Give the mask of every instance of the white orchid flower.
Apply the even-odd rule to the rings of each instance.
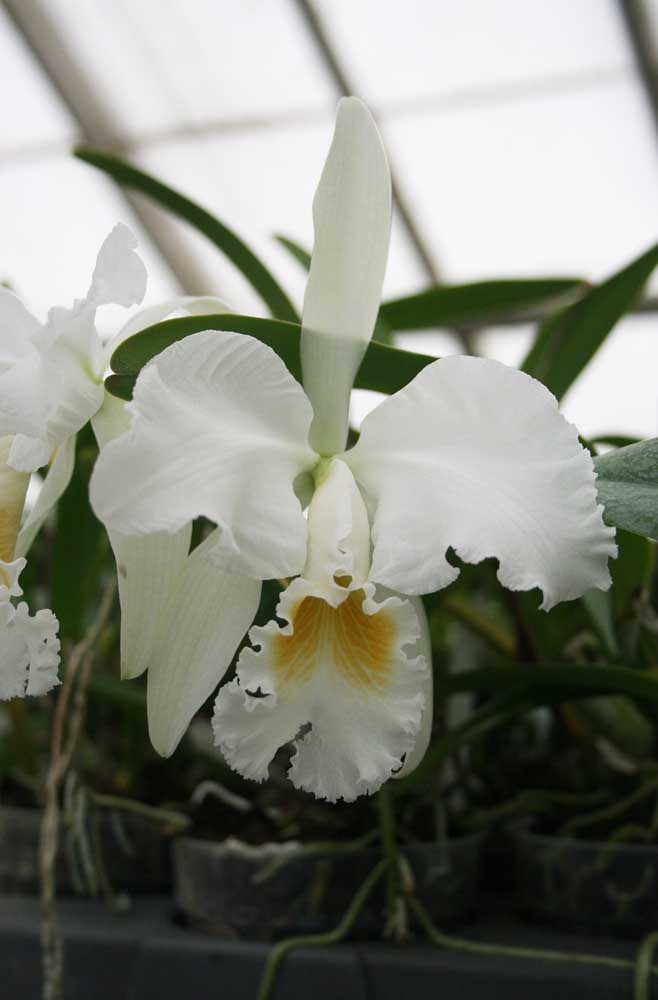
[[[14,470],[6,462],[14,443],[12,437],[2,437],[0,441],[0,700],[46,693],[59,683],[57,672],[59,660],[58,620],[50,610],[42,609],[32,616],[25,601],[15,605],[11,599],[23,595],[18,580],[26,564],[25,558],[15,558],[15,549],[29,478],[28,474]]]
[[[431,725],[431,674],[426,622],[418,596],[448,585],[459,573],[445,558],[450,547],[467,563],[497,557],[501,583],[515,590],[542,588],[544,609],[610,583],[607,560],[615,554],[614,531],[603,524],[592,461],[546,388],[526,375],[484,358],[451,357],[434,363],[364,419],[358,444],[346,451],[350,390],[375,324],[388,251],[391,211],[390,179],[385,154],[375,124],[363,104],[352,97],[339,103],[335,134],[314,202],[315,244],[304,304],[301,343],[303,390],[273,351],[249,336],[206,330],[172,345],[142,369],[129,407],[131,428],[103,449],[92,478],[91,495],[96,514],[113,530],[127,533],[176,532],[199,515],[219,525],[206,554],[224,572],[256,581],[297,576],[282,595],[276,621],[253,631],[238,661],[236,678],[218,693],[214,720],[215,738],[230,764],[244,775],[262,781],[278,747],[295,743],[290,775],[295,785],[332,800],[373,792],[392,775],[409,772],[425,751]],[[217,660],[228,664],[237,645],[234,633],[218,637]],[[184,662],[177,668],[176,693],[196,680]],[[163,740],[170,753],[177,739]]]
[[[13,293],[0,289],[0,431],[15,434],[8,449],[6,474],[27,486],[29,473],[52,460],[34,507],[20,529],[14,549],[23,557],[48,514],[67,488],[74,469],[76,434],[90,419],[100,447],[126,427],[122,403],[105,393],[103,383],[111,353],[123,339],[175,313],[226,312],[225,303],[214,297],[181,297],[145,309],[131,317],[114,339],[104,344],[95,326],[96,308],[112,302],[126,307],[141,302],[146,288],[146,270],[135,250],[137,243],[129,229],[121,223],[112,230],[99,251],[88,295],[68,309],[52,309],[44,326],[31,316]],[[243,598],[249,590],[251,617],[256,611],[260,587],[249,580],[237,587],[215,572],[209,581],[203,546],[188,560],[191,526],[186,524],[176,535],[128,537],[110,531],[110,540],[117,560],[119,595],[122,610],[121,643],[123,676],[134,677],[154,663],[149,685],[149,703],[159,704],[161,667],[171,686],[169,664],[184,655],[196,664],[197,687],[188,684],[179,695],[168,687],[172,710],[167,717],[170,728],[183,732],[199,705],[218,684],[214,653],[214,630],[229,627],[222,615],[204,616],[201,626],[190,611],[202,609],[204,600],[221,604],[227,616],[231,614],[231,599],[226,599],[226,587]],[[23,504],[11,508],[19,519]],[[175,600],[177,614],[169,607]]]
[[[86,298],[75,301],[72,308],[55,307],[50,310],[45,324],[40,323],[11,291],[0,288],[0,435],[14,435],[7,463],[14,469],[30,473],[51,464],[37,501],[19,535],[16,550],[24,556],[49,512],[65,491],[74,468],[76,434],[100,410],[105,394],[103,382],[108,365],[108,351],[96,329],[96,310],[103,305],[113,303],[127,307],[142,301],[146,284],[146,272],[142,261],[134,251],[136,240],[128,228],[120,224],[114,228],[101,247]]]

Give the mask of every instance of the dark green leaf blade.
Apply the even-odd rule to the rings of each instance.
[[[535,341],[522,366],[523,370],[544,383],[560,399],[583,370],[622,316],[635,304],[652,272],[658,263],[658,244],[602,284],[594,288],[578,301],[549,319],[543,324]]]
[[[307,271],[310,269],[311,259],[311,253],[297,242],[282,234],[275,234],[274,237],[281,246],[288,251],[293,258]]]
[[[457,326],[461,328],[497,320],[506,315],[518,315],[529,309],[567,299],[571,300],[582,292],[585,286],[579,279],[567,278],[486,281],[462,285],[433,287],[411,296],[388,301],[382,304],[379,316],[392,331],[429,329],[439,326]]]
[[[141,331],[122,342],[113,353],[110,364],[116,375],[129,375],[136,376],[146,363],[170,345],[192,334],[206,330],[227,331],[250,335],[273,348],[296,378],[300,377],[299,349],[300,325],[295,323],[227,313],[203,316],[186,316],[160,322]]]
[[[115,157],[83,146],[74,149],[76,157],[110,175],[118,184],[145,194],[201,232],[225,254],[249,282],[271,311],[272,315],[281,319],[296,322],[299,318],[296,310],[286,294],[272,274],[244,242],[230,229],[210,213],[187,198],[155,178]]]
[[[105,385],[110,393],[124,399],[130,399],[135,380],[144,365],[167,347],[179,340],[203,330],[230,331],[250,335],[271,347],[282,359],[295,379],[301,380],[301,368],[299,352],[301,329],[299,324],[232,314],[218,314],[210,316],[192,316],[163,321],[137,333],[120,344],[112,356],[111,365],[114,374],[107,379]],[[355,387],[371,389],[390,394],[404,387],[427,365],[438,359],[433,357],[404,351],[373,341],[369,345],[355,381]]]
[[[648,440],[612,451],[595,459],[594,463],[597,474],[597,488],[599,500],[605,507],[605,520],[609,523],[634,533],[658,540],[658,438]]]
[[[53,610],[60,621],[60,637],[75,640],[80,639],[97,609],[99,572],[104,558],[109,552],[109,545],[104,527],[94,516],[89,503],[89,479],[99,450],[89,424],[78,435],[76,446],[76,458],[73,476],[57,507],[57,528],[53,536],[52,551],[51,601]]]

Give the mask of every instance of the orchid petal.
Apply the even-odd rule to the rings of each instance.
[[[43,467],[48,464],[52,450],[48,442],[40,439],[22,434],[18,434],[14,436],[8,460],[9,464],[17,471],[29,473]]]
[[[119,223],[111,231],[100,248],[87,297],[87,301],[95,306],[114,304],[129,307],[142,301],[146,290],[147,276],[144,263],[135,251],[138,245],[136,237],[125,224]]]
[[[279,747],[294,740],[296,749],[288,775],[295,786],[331,801],[353,801],[358,795],[374,793],[402,764],[404,756],[412,751],[420,728],[424,702],[423,689],[427,665],[422,657],[413,654],[421,632],[411,602],[393,596],[376,603],[370,585],[354,591],[336,608],[312,594],[313,587],[300,577],[284,593],[275,614],[289,623],[282,628],[275,620],[249,634],[255,648],[245,648],[239,658],[236,679],[219,691],[213,719],[214,738],[229,765],[247,778],[262,782],[268,775],[268,765]],[[309,725],[311,730],[300,736],[300,729]]]
[[[315,240],[303,308],[301,350],[304,387],[313,405],[315,416],[311,433],[311,444],[320,454],[331,455],[344,449],[347,433],[350,390],[374,329],[379,306],[389,247],[391,219],[391,179],[385,152],[377,127],[365,105],[357,98],[346,98],[339,102],[334,137],[313,204]]]
[[[22,592],[18,583],[18,577],[25,565],[25,560],[21,558],[12,562],[0,561],[0,655],[0,700],[7,700],[11,698],[45,694],[59,683],[57,672],[59,661],[58,621],[50,610],[40,610],[34,615],[30,615],[27,605],[21,602],[16,608],[9,601],[9,596],[19,596]]]
[[[419,624],[420,634],[413,649],[412,654],[423,658],[428,667],[423,676],[422,691],[424,702],[420,727],[413,748],[406,754],[403,767],[394,776],[397,780],[411,773],[420,763],[425,755],[431,739],[433,719],[433,685],[432,652],[428,621],[422,601],[419,597],[408,598],[415,612]],[[379,596],[386,588],[377,588],[376,594]]]
[[[131,537],[108,529],[108,534],[116,563],[121,616],[120,657],[122,679],[131,679],[140,676],[153,660],[154,651],[167,624],[167,615],[178,590],[190,547],[192,527],[189,523],[173,534],[159,533]],[[101,451],[112,440],[129,429],[130,420],[125,403],[106,393],[103,406],[91,421]]]
[[[41,324],[26,308],[17,296],[10,290],[0,286],[0,372],[15,364],[31,352],[32,346],[32,338],[38,335],[41,329]]]
[[[47,516],[63,495],[71,479],[75,463],[76,438],[73,436],[66,439],[62,445],[57,450],[46,475],[35,503],[21,526],[16,547],[16,553],[22,556],[26,555]]]
[[[105,353],[95,326],[96,307],[110,302],[128,306],[140,301],[145,291],[146,275],[143,263],[135,252],[136,240],[127,227],[118,224],[105,240],[99,252],[88,296],[75,302],[72,308],[55,307],[49,311],[47,323],[41,327],[12,295],[0,295],[0,432],[17,436],[11,459],[13,466],[23,471],[35,471],[45,463],[52,452],[83,427],[101,405],[104,393]]]
[[[140,676],[154,661],[154,653],[166,624],[166,616],[178,591],[179,580],[187,559],[191,540],[191,525],[187,525],[172,534],[158,533],[141,536],[126,536],[110,530],[108,534],[116,563],[121,615],[121,679],[131,679]]]
[[[312,414],[308,401],[275,352],[253,338],[237,334],[203,331],[170,346],[143,369],[136,384],[132,403],[128,407],[133,422],[130,431],[108,444],[101,453],[91,480],[91,501],[97,516],[112,529],[128,535],[176,530],[195,518],[203,515],[222,527],[213,551],[222,570],[261,579],[298,574],[305,563],[306,523],[293,487],[295,479],[318,461],[306,442]]]
[[[16,550],[16,543],[27,490],[29,482],[29,475],[15,470],[8,464],[8,459],[14,440],[10,437],[2,437],[0,441],[0,560],[7,562],[13,560]]]
[[[221,314],[231,312],[230,307],[220,298],[213,296],[179,296],[158,304],[141,309],[129,319],[116,336],[107,346],[107,357],[111,356],[118,346],[130,337],[151,326],[156,324],[178,312],[182,312],[191,315]]]
[[[543,589],[543,608],[548,610],[559,601],[577,598],[590,588],[606,589],[610,583],[607,560],[615,555],[614,530],[604,525],[597,499],[592,459],[579,443],[577,432],[559,413],[556,400],[545,387],[527,375],[490,360],[451,356],[426,367],[407,387],[385,401],[364,420],[358,445],[345,455],[372,514],[374,550],[371,579],[406,594],[427,593],[449,585],[459,573],[445,558],[450,546],[462,560],[474,564],[489,556],[499,559],[498,580],[511,590]]]
[[[213,559],[213,551],[216,545],[217,529],[188,558],[179,580],[178,594],[169,610],[169,620],[149,666],[147,696],[149,731],[152,745],[163,756],[170,756],[176,748],[194,715],[219,684],[230,664],[239,644],[253,620],[260,603],[261,581],[225,574],[218,569]]]
[[[304,579],[313,583],[315,596],[321,597],[336,607],[346,597],[346,588],[360,588],[366,583],[370,564],[370,529],[366,509],[351,471],[344,462],[334,458],[330,463],[315,491],[308,510],[307,527],[307,559],[303,573]]]

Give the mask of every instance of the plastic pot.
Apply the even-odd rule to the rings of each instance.
[[[534,919],[569,929],[627,937],[640,937],[655,928],[658,917],[658,845],[619,844],[605,841],[586,841],[540,835],[527,831],[517,831],[515,837],[517,896],[521,913]]]
[[[170,844],[154,826],[139,816],[122,814],[120,821],[114,813],[103,812],[98,815],[99,854],[108,882],[112,889],[139,893],[164,891],[171,885]],[[42,811],[35,808],[0,806],[0,893],[35,894],[39,886],[38,855]],[[67,830],[63,825],[56,869],[58,893],[66,895],[85,891],[85,868]],[[98,858],[88,861],[98,874]],[[94,847],[89,843],[85,848],[93,855]]]
[[[291,934],[320,932],[334,927],[344,914],[358,887],[382,856],[373,848],[350,853],[339,850],[312,852],[298,844],[269,844],[253,847],[231,839],[221,843],[182,837],[174,845],[174,882],[177,907],[187,922],[220,936],[269,940]],[[402,849],[416,884],[416,891],[438,924],[447,928],[466,920],[475,914],[482,836],[477,834],[440,843],[420,844]],[[383,930],[384,890],[382,885],[371,896],[353,929],[359,937],[380,938]]]

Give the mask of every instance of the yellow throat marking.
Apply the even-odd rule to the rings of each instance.
[[[388,684],[393,666],[392,657],[397,628],[392,616],[385,610],[369,616],[362,611],[363,591],[353,591],[339,607],[334,608],[321,598],[307,597],[301,600],[292,611],[293,634],[277,634],[272,642],[273,666],[281,685],[305,683],[322,663],[330,663],[342,678],[354,687],[374,693],[383,690]]]

